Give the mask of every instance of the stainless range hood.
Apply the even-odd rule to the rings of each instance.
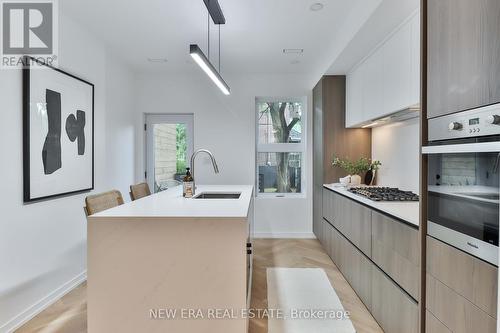
[[[373,119],[369,121],[364,122],[361,127],[364,128],[372,128],[381,126],[386,125],[392,123],[401,122],[420,117],[420,105],[415,105],[395,112],[384,116],[379,118]]]

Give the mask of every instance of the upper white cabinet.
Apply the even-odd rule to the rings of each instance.
[[[384,67],[385,59],[384,49],[377,49],[370,58],[370,61],[366,61],[363,65],[365,67],[363,79],[363,116],[361,120],[372,119],[376,118],[379,113],[386,108],[385,103],[386,101],[384,97],[384,88],[380,83],[380,79],[386,76]]]
[[[356,71],[352,72],[347,78],[346,87],[347,91],[346,92],[346,124],[356,124],[362,122],[364,118],[363,111],[363,88],[364,82],[363,82],[365,75],[364,73],[365,69],[365,65],[361,64]],[[358,112],[349,112],[348,109],[356,110]]]
[[[420,50],[421,52],[420,16],[418,12],[411,20],[410,25],[411,23],[411,76],[410,78],[411,82],[410,99],[417,102],[415,104],[420,104],[421,79],[420,76],[421,69],[420,58],[421,57]]]
[[[420,99],[420,16],[418,12],[414,14],[389,37],[347,75],[346,127],[358,127],[368,122],[418,104]]]

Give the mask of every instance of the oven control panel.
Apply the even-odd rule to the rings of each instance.
[[[490,135],[500,135],[500,104],[495,104],[489,106],[435,118],[428,120],[429,130],[429,141],[445,140],[459,138],[476,137]]]

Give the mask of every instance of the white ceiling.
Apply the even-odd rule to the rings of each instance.
[[[347,45],[344,48],[333,60],[333,62],[326,73],[329,74],[346,74],[350,69],[364,58],[372,51],[392,32],[408,17],[416,11],[420,6],[420,0],[384,0],[371,14]]]
[[[309,75],[312,85],[327,71],[380,4],[387,1],[419,1],[413,0],[219,0],[227,22],[221,28],[221,41],[222,73],[249,73],[284,74],[297,73]],[[138,71],[174,71],[181,72],[197,70],[189,56],[189,44],[197,43],[207,55],[207,12],[202,0],[64,0],[59,3],[63,12],[89,29],[109,46],[113,52]],[[218,29],[211,21],[211,60],[217,66]],[[303,55],[283,54],[283,48],[295,48],[304,49]],[[325,7],[320,11],[310,11],[310,5],[321,1]],[[152,64],[146,58],[167,58],[169,62]]]

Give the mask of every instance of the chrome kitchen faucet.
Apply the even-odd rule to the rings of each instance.
[[[196,193],[196,180],[194,164],[196,156],[200,153],[204,153],[208,154],[211,160],[214,170],[214,171],[217,175],[219,172],[218,166],[216,161],[213,155],[209,150],[203,149],[198,149],[192,154],[190,165],[191,163],[191,173],[193,180],[193,197]]]

